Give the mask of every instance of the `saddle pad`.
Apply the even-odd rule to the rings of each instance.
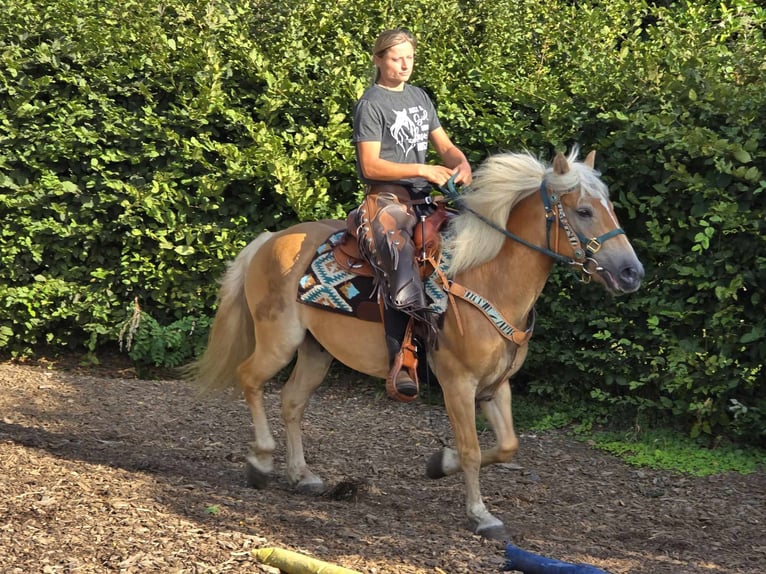
[[[340,240],[344,232],[340,231],[330,236],[318,249],[305,273],[300,280],[297,300],[301,303],[315,307],[355,317],[365,321],[382,322],[381,311],[374,287],[373,278],[356,275],[342,268],[336,261],[333,255],[333,249]],[[446,311],[448,302],[447,295],[436,280],[437,276],[435,272],[424,283],[430,309],[439,316]],[[447,260],[443,252],[440,267],[445,267]]]

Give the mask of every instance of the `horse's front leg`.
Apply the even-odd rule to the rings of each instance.
[[[451,422],[456,441],[457,453],[449,455],[449,449],[441,450],[441,461],[439,465],[442,471],[448,470],[449,475],[463,469],[466,491],[466,510],[470,526],[475,533],[490,538],[502,540],[506,538],[506,531],[502,522],[488,511],[482,499],[480,488],[480,471],[483,459],[476,429],[474,395],[473,389],[466,385],[466,387],[457,387],[445,388],[444,396],[446,409]],[[429,465],[428,474],[433,477],[431,467],[434,463],[433,459]],[[453,460],[444,460],[449,457]]]
[[[506,382],[498,388],[497,393],[491,400],[480,402],[481,408],[495,434],[496,443],[494,447],[481,450],[481,466],[483,467],[501,462],[509,462],[519,448],[519,440],[513,427],[513,415],[511,409],[511,386]],[[456,450],[452,448],[445,448],[431,456],[426,473],[429,478],[440,478],[461,472],[460,459]]]
[[[510,383],[506,381],[499,386],[491,399],[480,403],[481,408],[494,432],[496,439],[496,445],[482,452],[482,466],[510,461],[518,450],[519,442],[514,429],[512,413],[512,400]]]
[[[518,450],[519,442],[513,426],[510,383],[506,382],[500,386],[492,399],[480,403],[481,408],[494,432],[496,439],[496,443],[492,448],[481,450],[481,467],[497,463],[509,462]],[[427,474],[430,478],[437,479],[454,474],[462,470],[456,449],[446,448],[432,456],[428,463]]]

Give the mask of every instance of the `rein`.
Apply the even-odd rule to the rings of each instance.
[[[447,197],[456,203],[461,210],[467,211],[492,228],[512,240],[540,253],[550,257],[556,261],[578,268],[580,282],[589,283],[593,272],[597,272],[602,269],[593,257],[600,249],[602,244],[610,238],[626,233],[622,228],[616,228],[597,237],[587,238],[572,229],[561,202],[561,196],[571,192],[574,188],[567,189],[559,194],[553,193],[547,194],[545,179],[541,182],[540,193],[546,214],[546,227],[547,247],[538,246],[497,225],[462,202],[461,194],[457,191],[454,180],[456,176],[452,176],[441,189]],[[551,242],[551,233],[556,222],[556,248],[558,248],[558,228],[563,229],[573,249],[574,257],[568,257],[550,248]]]
[[[540,183],[540,193],[546,214],[546,239],[547,247],[542,247],[528,241],[504,228],[500,227],[479,213],[465,205],[460,194],[456,189],[453,175],[441,189],[446,197],[458,205],[458,209],[468,212],[495,230],[512,240],[562,263],[579,268],[579,280],[584,283],[590,283],[593,271],[598,272],[602,270],[594,256],[600,249],[602,244],[609,239],[625,233],[623,229],[616,228],[597,237],[587,238],[573,230],[569,222],[561,201],[561,196],[574,191],[573,187],[558,193],[547,194],[545,179]],[[527,328],[520,329],[507,322],[495,305],[480,295],[456,283],[445,276],[437,262],[430,260],[448,296],[457,319],[458,331],[463,334],[462,323],[458,309],[454,302],[454,296],[462,299],[481,311],[503,337],[518,346],[525,344],[531,338],[534,328],[534,308],[528,318]],[[563,229],[573,249],[574,258],[558,253],[559,229]],[[555,250],[550,248],[552,231],[555,236]],[[422,256],[421,261],[427,260]]]

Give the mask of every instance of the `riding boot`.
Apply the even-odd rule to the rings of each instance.
[[[391,193],[368,194],[358,212],[360,248],[375,269],[377,281],[384,300],[395,308],[412,314],[423,310],[427,305],[416,259],[415,247],[412,236],[416,221],[414,214]]]
[[[408,402],[415,399],[418,393],[417,370],[417,350],[413,344],[409,325],[411,318],[402,312],[386,305],[383,314],[386,337],[386,343],[389,355],[390,365],[390,371],[386,383],[387,392],[391,398],[404,402]]]

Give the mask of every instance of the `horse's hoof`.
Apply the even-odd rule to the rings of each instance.
[[[313,477],[301,481],[295,485],[295,491],[303,495],[316,496],[323,495],[326,489],[324,482],[317,477]]]
[[[500,524],[498,525],[493,525],[485,527],[480,527],[475,530],[475,533],[485,538],[493,540],[505,541],[509,539],[508,537],[508,533],[504,525]]]
[[[495,517],[490,515],[481,520],[469,520],[469,525],[474,533],[488,539],[505,541],[508,540],[508,533],[503,523]]]
[[[269,474],[258,469],[252,464],[248,462],[245,469],[246,482],[249,487],[259,489],[265,489],[267,486],[270,479]]]
[[[443,463],[444,451],[440,450],[431,456],[428,461],[426,469],[426,477],[433,479],[439,479],[447,476],[443,468]]]

